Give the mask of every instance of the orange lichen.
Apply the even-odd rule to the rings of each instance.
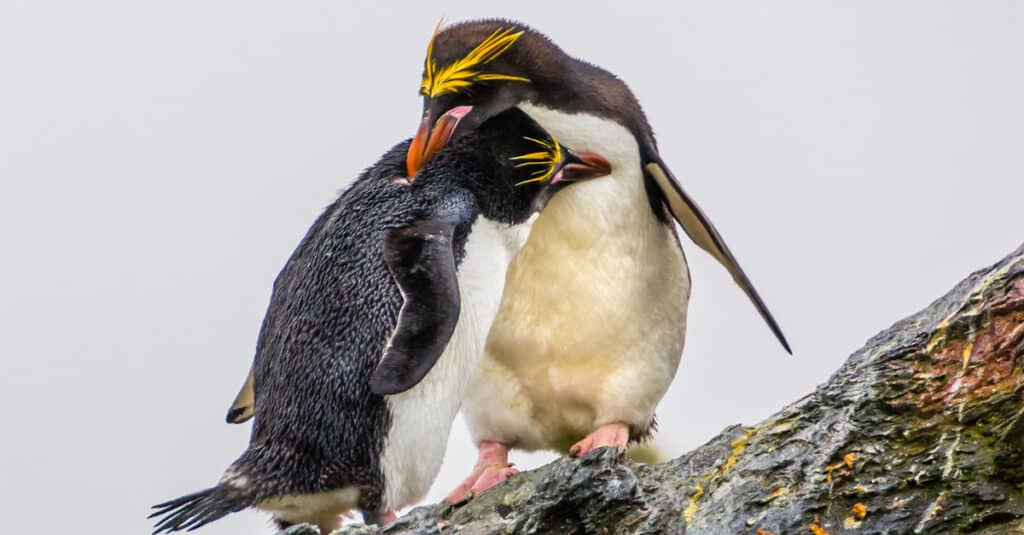
[[[698,482],[695,491],[690,498],[689,504],[683,512],[684,521],[688,527],[698,509],[698,500],[705,493],[704,484],[714,481],[730,470],[737,462],[740,456],[746,448],[747,442],[753,434],[757,431],[758,427],[752,427],[744,430],[743,436],[732,441],[730,453],[718,471],[707,475]]]
[[[728,472],[737,462],[740,456],[746,448],[747,442],[755,430],[753,427],[744,431],[744,436],[734,440],[730,444],[732,447],[730,454],[725,461],[720,471],[721,474]]]
[[[859,503],[854,504],[851,509],[851,513],[858,519],[863,519],[867,514],[867,507],[863,503]]]
[[[827,480],[830,484],[833,480],[833,472],[840,470],[839,475],[849,475],[849,471],[854,468],[857,457],[856,453],[849,453],[844,456],[842,461],[833,465],[828,466],[825,468]]]
[[[781,496],[787,492],[787,487],[779,487],[769,495],[758,501],[763,504],[768,503],[772,501]]]
[[[974,345],[973,337],[968,340],[964,347],[962,351],[962,365],[961,372],[965,372],[969,365]]]
[[[703,481],[697,484],[695,492],[691,495],[689,503],[687,507],[683,512],[684,521],[688,527],[691,522],[694,515],[698,509],[698,500],[704,494]]]
[[[808,526],[813,535],[830,535],[828,532],[819,526],[817,520],[809,526]]]
[[[759,529],[757,530],[756,531],[756,535],[775,535],[775,534],[771,532],[766,530]]]

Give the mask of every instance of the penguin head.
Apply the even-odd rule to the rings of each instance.
[[[458,23],[441,29],[440,24],[428,45],[419,91],[423,99],[423,114],[419,128],[407,155],[407,173],[411,177],[446,144],[479,127],[492,118],[523,103],[529,103],[570,113],[588,113],[609,118],[623,125],[642,141],[654,146],[653,135],[639,103],[626,84],[611,73],[570,56],[541,33],[523,24],[509,20],[490,19]],[[433,136],[439,120],[451,110],[470,105],[473,111],[462,115],[446,136]]]
[[[481,215],[489,219],[509,224],[521,223],[543,208],[556,192],[574,182],[605,176],[611,172],[611,164],[599,154],[574,150],[561,144],[525,113],[514,108],[493,116],[468,135],[463,136],[446,147],[411,180],[413,184],[441,179],[466,189],[475,197]],[[433,135],[444,137],[461,116],[472,111],[465,106],[455,108],[439,118]]]

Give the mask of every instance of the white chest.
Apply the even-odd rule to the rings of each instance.
[[[392,416],[392,424],[386,439],[382,462],[385,479],[384,506],[393,511],[417,502],[427,493],[441,466],[451,425],[461,405],[467,386],[477,375],[486,337],[499,306],[508,266],[518,244],[516,228],[495,223],[480,217],[474,225],[467,243],[465,256],[458,270],[461,301],[461,312],[453,335],[440,359],[421,382],[405,393],[386,397]]]
[[[532,225],[529,238],[510,265],[501,306],[487,342],[483,371],[467,402],[467,418],[476,439],[498,440],[528,449],[559,448],[561,443],[604,422],[623,421],[644,428],[675,372],[682,349],[689,280],[686,265],[672,228],[658,221],[650,209],[643,182],[638,145],[632,133],[615,122],[588,115],[568,114],[525,104],[521,107],[564,145],[575,150],[594,150],[609,160],[613,168],[611,176],[573,185],[559,192]]]

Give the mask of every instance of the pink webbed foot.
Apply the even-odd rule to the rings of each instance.
[[[622,423],[608,423],[600,426],[570,448],[569,455],[573,457],[580,457],[598,448],[605,447],[615,447],[620,451],[624,451],[629,441],[629,430],[627,425]]]
[[[471,499],[480,493],[504,481],[518,472],[508,460],[508,454],[509,448],[503,444],[491,441],[482,441],[479,448],[478,460],[471,474],[454,490],[448,496],[445,501],[451,504],[458,504]]]
[[[506,481],[510,477],[518,473],[518,470],[510,464],[503,468],[491,467],[486,468],[470,489],[468,498],[471,498],[502,482]]]

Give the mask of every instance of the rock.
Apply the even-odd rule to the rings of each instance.
[[[1024,245],[1004,260],[965,279],[943,298],[870,339],[825,384],[756,426],[732,426],[703,446],[672,461],[651,465],[636,464],[609,450],[598,450],[580,459],[560,459],[536,470],[523,472],[459,508],[439,505],[416,508],[382,530],[372,527],[342,529],[340,534],[503,534],[594,533],[665,534],[828,534],[1007,533],[1024,527]]]

